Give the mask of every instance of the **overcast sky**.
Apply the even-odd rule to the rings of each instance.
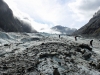
[[[35,29],[39,31],[40,30],[44,28],[48,28],[47,29],[53,26],[60,25],[72,28],[76,28],[78,29],[87,23],[90,19],[91,17],[92,19],[93,14],[99,10],[100,6],[100,0],[4,0],[9,6],[13,11],[14,15],[21,19],[22,20],[24,20],[31,24],[34,28]]]

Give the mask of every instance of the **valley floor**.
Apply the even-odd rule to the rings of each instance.
[[[76,42],[74,36],[68,36],[62,35],[60,39],[58,35],[49,35],[29,33],[8,33],[0,32],[0,75],[60,75],[58,74],[63,75],[100,75],[100,41],[97,39],[93,39],[93,47],[88,46],[91,39],[87,39],[82,37],[78,37],[78,39]],[[84,45],[85,47],[83,48],[82,49],[80,45]],[[90,49],[91,47],[92,49],[92,50]]]

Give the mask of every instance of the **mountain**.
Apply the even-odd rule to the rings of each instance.
[[[28,24],[14,17],[13,12],[12,11],[6,3],[2,0],[0,0],[0,31],[11,32],[38,32],[36,30],[32,29],[32,27]]]
[[[100,10],[96,13],[95,13],[88,23],[82,27],[78,30],[73,33],[73,35],[80,35],[89,36],[96,37],[100,37]]]
[[[62,34],[71,34],[77,30],[78,29],[72,28],[73,29],[59,25],[56,26],[52,27],[51,30],[55,32],[58,32]]]

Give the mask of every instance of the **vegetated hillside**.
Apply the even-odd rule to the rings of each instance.
[[[73,28],[73,29],[59,25],[56,26],[52,27],[51,29],[54,31],[56,31],[62,34],[71,34],[78,29]]]
[[[6,3],[2,0],[0,0],[0,31],[11,32],[36,32],[36,30],[32,29],[32,27],[25,23],[21,21],[13,16],[13,12],[12,11]]]
[[[73,33],[73,35],[82,35],[96,37],[100,37],[100,9],[98,12],[94,14],[93,18],[91,18],[89,22],[78,30]]]

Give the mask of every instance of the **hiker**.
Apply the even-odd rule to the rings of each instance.
[[[93,44],[93,40],[90,41],[90,46],[92,46],[93,48],[92,42]]]
[[[75,41],[77,41],[77,36],[75,36]]]
[[[60,39],[60,34],[59,37]]]

